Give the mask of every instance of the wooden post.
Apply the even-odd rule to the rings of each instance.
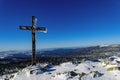
[[[36,30],[39,31],[45,32],[44,31],[46,32],[48,30],[44,27],[36,27],[36,24],[37,20],[35,16],[32,16],[32,27],[26,26],[20,26],[20,29],[23,30],[32,30],[32,65],[36,65]]]

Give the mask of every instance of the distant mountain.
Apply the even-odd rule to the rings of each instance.
[[[79,48],[60,48],[56,49],[42,50],[37,50],[37,57],[74,57],[78,56],[77,57],[86,55],[91,56],[95,56],[95,55],[99,56],[110,55],[120,55],[119,52],[120,54],[120,44],[115,44],[111,45],[102,45],[94,46]],[[13,51],[4,51],[0,52],[0,60],[3,59],[12,58],[10,59],[15,58],[31,58],[32,52],[30,50],[26,51],[21,51],[13,50],[15,51],[11,50]]]
[[[120,44],[115,44],[111,45],[103,45],[93,46],[81,48],[70,48],[64,49],[64,48],[52,50],[53,51],[46,51],[41,54],[43,56],[48,56],[52,57],[52,56],[57,57],[61,56],[59,57],[65,56],[63,57],[67,56],[70,57],[74,56],[78,56],[78,57],[82,55],[92,55],[90,56],[95,55],[99,56],[110,55],[119,55],[120,51]]]

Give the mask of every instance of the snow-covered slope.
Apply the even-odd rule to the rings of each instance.
[[[84,60],[80,62],[79,61],[71,62],[62,63],[62,64],[55,66],[50,66],[46,64],[43,65],[39,64],[35,65],[37,66],[30,66],[14,74],[9,75],[6,77],[11,79],[9,80],[120,80],[120,58],[115,56],[112,56],[112,57],[105,59],[98,59],[98,61],[86,61]],[[2,76],[0,80],[4,80],[5,76]]]

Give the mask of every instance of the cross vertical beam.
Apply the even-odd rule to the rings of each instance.
[[[35,65],[36,63],[36,34],[35,30],[36,24],[36,20],[35,16],[32,16],[32,65]]]
[[[46,27],[36,27],[36,24],[37,20],[35,16],[32,16],[32,26],[20,26],[20,29],[23,30],[31,30],[32,32],[32,65],[36,65],[36,31],[46,32],[47,31]]]

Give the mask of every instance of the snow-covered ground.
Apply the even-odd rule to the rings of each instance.
[[[42,65],[42,68],[40,64],[38,64],[35,66],[30,66],[21,70],[18,72],[14,74],[8,75],[7,76],[10,80],[120,80],[120,58],[115,56],[112,56],[112,57],[105,59],[98,59],[98,61],[90,61],[74,62],[69,62],[63,63],[59,65],[55,66],[47,66],[47,64]],[[0,77],[0,80],[4,80],[4,79],[6,76],[6,75]]]

